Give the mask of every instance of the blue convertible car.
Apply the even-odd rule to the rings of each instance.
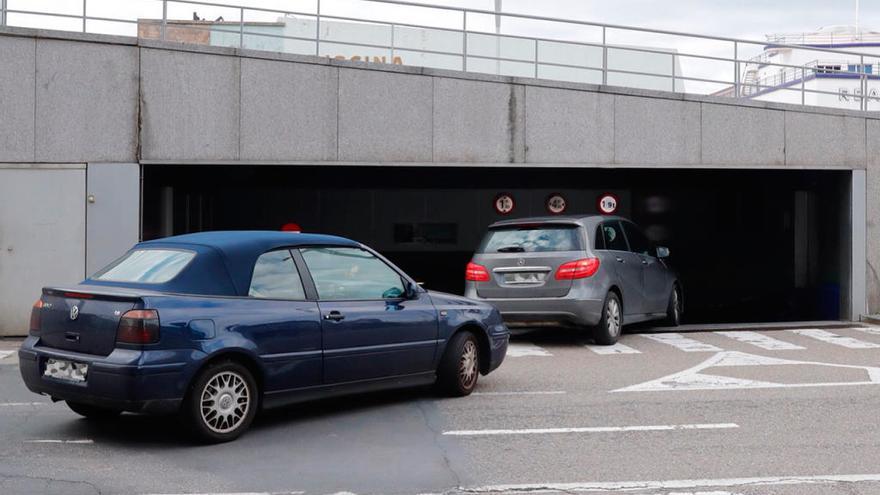
[[[74,287],[45,288],[32,310],[29,336],[19,351],[21,374],[29,390],[66,401],[72,410],[89,418],[109,417],[124,411],[179,412],[192,424],[194,433],[206,441],[229,441],[240,435],[249,425],[259,409],[339,394],[435,383],[447,394],[460,397],[473,391],[479,376],[499,367],[507,350],[508,332],[497,311],[489,305],[456,296],[426,291],[386,259],[360,243],[339,237],[280,232],[201,232],[140,243],[106,268]]]

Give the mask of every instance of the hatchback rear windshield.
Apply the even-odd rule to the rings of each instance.
[[[494,228],[487,233],[479,249],[479,253],[514,252],[538,252],[575,251],[584,249],[577,226],[555,225],[551,226],[542,225],[540,226],[518,226]]]
[[[175,277],[194,257],[196,253],[189,251],[165,249],[137,249],[130,252],[93,276],[95,280],[122,282],[145,283],[164,283]]]

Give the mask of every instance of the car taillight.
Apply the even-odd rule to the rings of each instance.
[[[489,281],[490,277],[489,273],[485,267],[481,265],[471,262],[469,262],[466,268],[466,275],[465,277],[467,281],[484,282]]]
[[[39,299],[33,304],[30,319],[29,333],[35,336],[39,334],[41,323],[41,311],[44,304],[42,300],[43,299]]]
[[[158,311],[154,310],[130,310],[123,315],[119,322],[117,332],[117,342],[121,343],[136,344],[151,344],[159,341],[159,332],[160,328]]]
[[[597,258],[586,258],[583,259],[567,262],[559,266],[555,275],[556,280],[570,280],[590,277],[598,271],[601,261]]]

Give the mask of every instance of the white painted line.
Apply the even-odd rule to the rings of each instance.
[[[620,343],[609,346],[595,345],[587,345],[585,346],[593,352],[600,355],[632,354],[639,354],[642,352],[638,350]]]
[[[719,423],[715,424],[691,424],[667,425],[621,426],[589,427],[569,428],[510,429],[464,430],[445,431],[442,435],[455,436],[477,436],[510,435],[554,434],[567,433],[604,433],[627,432],[643,432],[689,430],[735,429],[740,427],[734,423]]]
[[[475,392],[470,395],[474,396],[513,396],[536,395],[562,395],[568,393],[565,391],[560,391],[518,391],[496,392]]]
[[[545,349],[530,343],[509,343],[506,356],[509,357],[526,357],[530,356],[539,357],[548,357],[553,355]]]
[[[685,352],[719,352],[723,350],[711,344],[706,344],[690,338],[678,333],[661,333],[657,334],[642,334],[643,337],[665,344],[675,347]]]
[[[10,351],[0,350],[0,360],[1,360],[14,354],[15,351]]]
[[[880,335],[880,327],[854,327],[851,329],[860,331],[873,335]]]
[[[820,329],[801,329],[799,330],[790,330],[790,332],[808,337],[831,344],[853,349],[863,349],[880,348],[880,344],[863,341],[853,338],[839,335]]]
[[[46,402],[9,402],[7,403],[0,403],[0,407],[10,407],[31,406],[36,406],[49,405],[52,403]]]
[[[696,366],[661,378],[615,390],[611,392],[651,392],[707,390],[727,390],[773,388],[837,387],[842,386],[880,385],[880,367],[848,365],[808,361],[790,360],[757,355],[734,351],[727,351],[718,353]],[[711,374],[708,370],[715,367],[780,366],[783,365],[806,365],[831,368],[858,369],[866,372],[868,381],[801,383],[782,383],[736,378]]]
[[[50,439],[39,439],[37,440],[25,440],[24,443],[45,444],[94,444],[93,440],[89,439],[70,440]]]
[[[467,494],[524,492],[533,493],[552,493],[563,492],[567,493],[588,492],[626,492],[650,490],[669,490],[688,489],[796,485],[826,485],[842,483],[871,483],[880,482],[880,474],[858,474],[850,475],[787,476],[715,479],[693,479],[658,481],[589,482],[492,485],[464,488],[459,491]]]
[[[753,345],[766,350],[801,350],[805,349],[804,347],[776,339],[760,333],[751,331],[718,331],[714,333],[745,343]]]

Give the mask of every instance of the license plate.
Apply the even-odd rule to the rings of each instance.
[[[544,274],[537,272],[527,272],[525,273],[518,273],[506,274],[505,278],[505,282],[512,284],[533,284],[542,282],[544,279]]]
[[[88,365],[86,364],[56,359],[47,359],[45,369],[44,376],[57,379],[81,383],[86,381],[88,370]]]

